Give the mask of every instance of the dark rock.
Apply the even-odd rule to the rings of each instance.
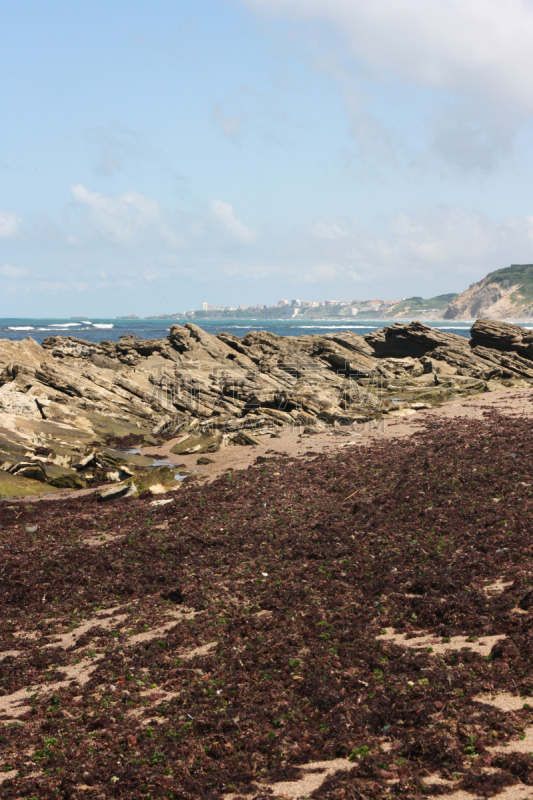
[[[473,348],[480,345],[486,348],[508,353],[512,350],[527,359],[533,359],[533,331],[525,329],[521,326],[499,321],[484,319],[478,319],[471,328],[471,340]]]
[[[8,469],[8,472],[14,475],[45,483],[47,480],[46,471],[41,461],[19,461]]]
[[[377,357],[385,357],[402,358],[407,356],[418,358],[432,352],[438,347],[452,348],[455,350],[469,352],[469,341],[463,337],[443,331],[439,331],[420,322],[416,321],[407,324],[397,323],[366,335],[365,340],[371,347]]]
[[[94,353],[90,357],[90,361],[97,367],[104,369],[109,369],[115,371],[120,370],[122,365],[115,359],[114,359],[102,354]]]
[[[67,469],[54,464],[45,464],[44,467],[48,484],[57,488],[68,489],[80,489],[85,488],[85,483],[79,476],[75,470],[71,469]]]

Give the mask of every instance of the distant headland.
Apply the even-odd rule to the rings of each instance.
[[[251,305],[224,306],[203,302],[201,309],[192,309],[181,313],[152,315],[146,319],[176,320],[181,319],[285,319],[387,319],[415,319],[427,320],[450,319],[461,321],[484,317],[500,320],[510,319],[527,321],[533,319],[533,264],[516,264],[492,272],[459,294],[450,293],[428,298],[417,296],[402,299],[342,300],[279,300],[275,305],[269,306],[263,304]],[[135,314],[117,319],[139,319]]]

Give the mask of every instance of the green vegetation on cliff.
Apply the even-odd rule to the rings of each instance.
[[[450,293],[437,296],[427,299],[417,296],[406,299],[393,306],[386,312],[386,316],[395,316],[401,314],[413,314],[428,313],[434,311],[444,311],[448,306],[458,295],[454,293]]]
[[[508,267],[496,270],[488,275],[484,280],[484,282],[501,284],[503,288],[520,284],[520,288],[510,297],[515,304],[533,303],[533,264],[515,264]]]

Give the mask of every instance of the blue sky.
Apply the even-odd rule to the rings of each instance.
[[[0,139],[0,316],[143,315],[182,311],[206,301],[222,305],[274,303],[279,299],[382,299],[460,291],[495,267],[533,261],[533,210],[530,183],[533,135],[533,1],[432,0],[212,0],[189,2],[97,0],[82,4],[22,0],[3,9]]]

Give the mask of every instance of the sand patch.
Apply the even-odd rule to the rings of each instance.
[[[503,788],[497,795],[492,795],[497,800],[530,800],[531,794],[527,794],[528,790],[530,793],[532,788],[521,783]],[[458,789],[449,794],[441,795],[448,800],[478,800],[484,795],[474,794],[468,791],[462,789]]]
[[[423,784],[427,786],[453,786],[456,781],[449,780],[442,777],[436,774],[425,777],[422,780]]]
[[[84,621],[77,625],[71,630],[63,634],[59,634],[55,641],[45,645],[45,647],[59,647],[63,649],[67,649],[75,645],[80,638],[91,629],[95,627],[103,628],[107,630],[115,627],[128,618],[128,614],[124,614],[101,619],[102,614],[114,611],[114,609],[110,609],[106,611],[101,611],[94,617]]]
[[[21,689],[9,695],[0,697],[0,720],[4,722],[11,722],[23,715],[28,711],[32,700],[36,697],[53,692],[66,687],[74,680],[81,686],[88,682],[92,674],[103,656],[98,656],[92,659],[88,659],[71,666],[59,667],[66,677],[62,680],[52,683],[40,684]]]
[[[533,726],[525,729],[522,735],[524,738],[513,740],[507,743],[487,748],[489,752],[510,754],[508,753],[518,753],[533,754]]]
[[[136,634],[132,635],[128,638],[128,644],[132,645],[151,640],[166,633],[180,621],[192,619],[199,613],[191,609],[183,609],[170,612],[172,618],[170,621],[159,627]]]
[[[15,778],[19,772],[15,769],[5,772],[0,772],[0,784],[1,784],[6,781]]]
[[[0,652],[0,661],[10,656],[14,657],[21,654],[24,651],[11,650],[6,651]]]
[[[504,638],[504,635],[484,636],[475,641],[470,641],[468,636],[458,636],[450,637],[450,641],[445,641],[441,638],[429,633],[423,633],[419,636],[411,638],[407,638],[408,634],[404,633],[394,633],[394,628],[387,628],[385,634],[382,634],[377,637],[378,641],[388,641],[403,647],[415,649],[431,648],[432,653],[436,655],[446,653],[452,651],[458,651],[466,648],[475,652],[483,656],[488,656],[496,642]]]
[[[472,698],[474,701],[490,705],[504,712],[514,711],[523,709],[525,704],[531,703],[532,708],[533,706],[533,698],[524,697],[520,697],[507,692],[502,692],[502,693],[479,695]]]
[[[42,631],[14,631],[13,636],[17,638],[21,638],[31,640],[35,640],[40,639],[43,635]]]
[[[182,660],[189,660],[193,658],[200,657],[206,655],[211,651],[218,645],[218,641],[214,641],[198,647],[178,654]]]
[[[125,534],[114,534],[95,532],[85,535],[82,539],[82,543],[94,547],[99,547],[121,539],[125,538]]]
[[[502,579],[498,579],[492,583],[484,586],[482,590],[485,594],[492,595],[502,594],[508,587],[512,586],[513,582],[511,581],[506,582]]]
[[[299,769],[309,773],[300,779],[293,781],[282,781],[269,785],[255,786],[253,790],[255,794],[270,791],[276,796],[291,799],[307,798],[323,784],[326,779],[337,772],[350,770],[356,765],[346,759],[335,759],[331,761],[313,762],[306,765],[299,766]],[[242,793],[225,794],[224,800],[233,800],[233,798],[241,797]]]

